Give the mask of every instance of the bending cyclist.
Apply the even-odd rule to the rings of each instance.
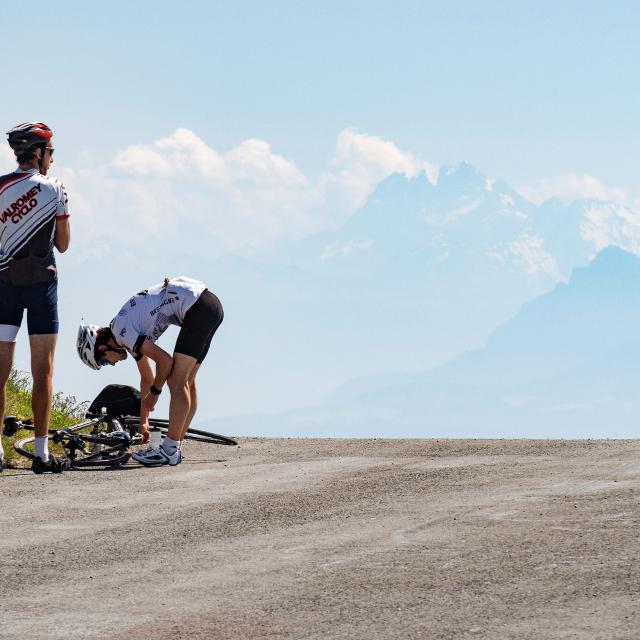
[[[145,466],[176,465],[182,461],[181,447],[183,439],[197,409],[196,375],[209,350],[212,338],[223,320],[223,311],[220,301],[202,282],[180,275],[135,294],[122,307],[108,326],[81,324],[77,339],[77,350],[82,361],[95,371],[106,365],[114,365],[132,355],[137,362],[140,375],[141,405],[141,424],[144,431],[149,412],[153,410],[166,381],[170,391],[169,426],[167,436],[160,447],[133,454],[133,458]],[[155,343],[170,324],[181,327],[172,356]]]

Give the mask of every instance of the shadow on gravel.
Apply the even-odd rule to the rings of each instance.
[[[79,473],[94,472],[98,471],[102,473],[114,473],[139,470],[148,468],[143,465],[134,463],[128,463],[120,466],[104,467],[96,467],[72,468],[68,469],[63,473]],[[5,469],[0,475],[0,480],[11,478],[23,477],[27,475],[33,475],[31,469],[23,468],[25,469]],[[197,465],[219,463],[227,463],[228,459],[191,459],[185,460],[180,464],[190,466]],[[159,468],[165,465],[159,465],[156,467],[148,467],[151,469]]]
[[[138,464],[134,465],[130,465],[126,465],[107,467],[90,467],[78,468],[76,467],[66,470],[65,473],[75,473],[96,472],[114,473],[135,470],[143,469],[144,467]]]
[[[100,471],[101,472],[120,472],[147,469],[156,469],[168,467],[166,465],[159,465],[147,467],[143,465],[129,462],[121,466],[105,467],[94,467],[72,468],[64,472],[66,473],[71,472],[81,472],[79,473]],[[228,461],[227,459],[203,459],[193,460],[184,460],[180,466],[187,465],[193,465],[219,463],[224,463]]]

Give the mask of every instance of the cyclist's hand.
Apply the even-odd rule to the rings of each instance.
[[[138,430],[138,432],[142,437],[141,444],[148,444],[150,437],[148,421],[145,421],[140,423]]]
[[[155,408],[156,403],[158,398],[158,396],[149,392],[142,400],[142,408],[151,413]]]

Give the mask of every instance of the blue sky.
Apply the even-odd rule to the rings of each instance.
[[[489,174],[519,184],[570,172],[591,174],[608,184],[636,192],[634,162],[639,144],[639,46],[635,31],[640,11],[635,2],[322,2],[184,2],[114,2],[103,5],[64,1],[37,7],[38,21],[29,20],[28,28],[6,29],[2,39],[5,55],[17,62],[26,32],[32,35],[43,56],[34,90],[34,73],[5,74],[3,95],[43,97],[36,114],[56,125],[61,155],[72,158],[87,146],[103,154],[135,142],[148,142],[169,133],[179,126],[188,127],[217,148],[226,149],[249,137],[265,138],[277,152],[294,159],[307,172],[321,171],[332,153],[337,133],[347,126],[379,136],[436,163],[470,160]],[[3,120],[10,123],[25,118],[25,99],[3,100]],[[3,7],[3,24],[25,24],[24,11],[17,5]]]
[[[6,129],[25,120],[42,120],[54,127],[56,154],[52,174],[63,179],[70,194],[73,236],[71,250],[60,261],[64,288],[60,294],[64,313],[55,386],[88,398],[95,386],[71,351],[78,319],[107,322],[125,298],[137,290],[178,272],[201,278],[217,290],[211,258],[246,251],[289,235],[297,237],[344,222],[365,202],[378,183],[393,172],[436,174],[438,165],[470,161],[488,177],[503,179],[536,203],[554,195],[567,199],[596,196],[640,211],[640,190],[637,183],[640,99],[640,44],[636,35],[640,6],[634,2],[320,2],[111,2],[105,5],[63,1],[33,6],[33,19],[17,4],[2,7],[3,52],[11,67],[3,79],[1,119]],[[229,342],[220,339],[220,359],[237,367],[226,377],[223,369],[211,369],[209,381],[223,389],[222,407],[212,401],[204,408],[210,415],[271,407],[272,390],[243,404],[245,387],[235,383],[262,353],[237,350],[247,337],[228,321]],[[103,374],[100,380],[136,382],[132,370],[124,380],[120,370]],[[26,337],[22,334],[17,365],[28,369]],[[342,381],[325,378],[318,386],[317,398]],[[12,169],[12,155],[2,146],[0,169]],[[96,291],[95,282],[107,273],[114,275]]]

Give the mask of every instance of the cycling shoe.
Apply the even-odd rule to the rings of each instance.
[[[43,461],[40,457],[35,457],[32,462],[32,471],[36,474],[40,474],[48,472],[55,473],[61,473],[70,467],[70,461],[66,458],[59,458],[50,453],[48,462]]]

